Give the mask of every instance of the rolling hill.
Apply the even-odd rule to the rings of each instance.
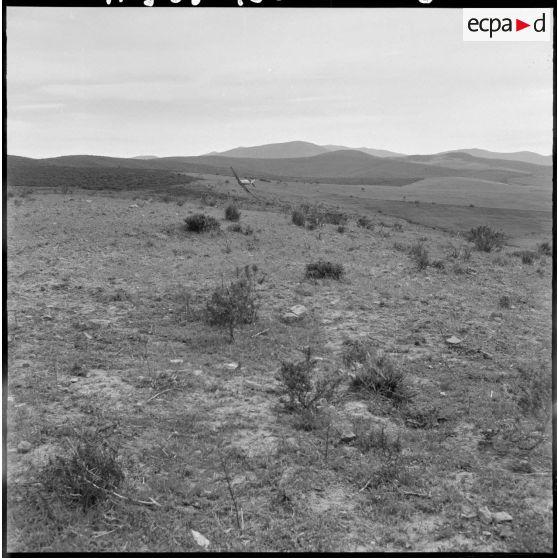
[[[466,153],[456,152],[431,155],[421,155],[398,157],[377,157],[355,150],[328,151],[308,157],[277,158],[227,157],[220,155],[208,155],[192,157],[165,157],[153,159],[121,158],[85,155],[66,156],[37,160],[9,156],[7,168],[20,168],[25,160],[30,167],[39,164],[47,167],[100,168],[120,168],[187,173],[204,173],[232,175],[231,166],[240,174],[260,179],[299,180],[340,184],[359,184],[401,186],[429,178],[459,177],[498,182],[505,184],[550,185],[552,168],[524,162],[475,157]]]

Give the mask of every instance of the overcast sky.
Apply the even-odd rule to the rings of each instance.
[[[67,154],[132,155],[195,155],[237,147],[296,140],[393,150],[410,154],[476,147],[499,151],[530,150],[549,155],[552,148],[552,42],[463,42],[461,9],[320,9],[167,7],[121,8],[114,5],[96,8],[7,8],[7,76],[8,154],[43,157]]]

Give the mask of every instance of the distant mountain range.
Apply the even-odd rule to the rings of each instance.
[[[282,181],[296,180],[323,183],[402,186],[424,180],[458,177],[502,184],[548,187],[552,185],[552,167],[523,161],[513,157],[505,158],[489,157],[477,156],[466,151],[452,151],[430,155],[404,155],[380,156],[353,149],[332,150],[334,146],[323,147],[306,142],[289,142],[285,144],[273,144],[251,148],[239,148],[220,154],[184,157],[135,158],[121,158],[85,155],[65,156],[38,160],[8,155],[8,183],[16,185],[24,184],[33,173],[35,183],[39,181],[43,171],[51,176],[55,167],[66,169],[84,168],[93,169],[133,169],[175,173],[177,183],[181,182],[179,173],[202,173],[232,176],[231,166],[240,175],[251,178]]]
[[[239,158],[276,159],[285,158],[299,158],[310,157],[334,151],[359,151],[373,156],[386,158],[393,157],[427,157],[420,155],[407,155],[400,153],[386,150],[363,147],[355,148],[339,145],[318,145],[310,142],[300,141],[282,142],[249,147],[239,147],[223,152],[213,152],[206,155]],[[462,149],[460,150],[446,151],[439,154],[429,155],[432,156],[453,153],[464,153],[475,157],[493,159],[517,161],[552,166],[552,157],[538,154],[533,152],[525,151],[510,153],[501,153],[478,149]]]

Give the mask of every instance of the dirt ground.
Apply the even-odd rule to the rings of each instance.
[[[163,200],[78,190],[64,194],[38,192],[8,200],[8,380],[7,385],[8,551],[196,551],[202,548],[193,531],[206,537],[209,551],[398,551],[551,552],[553,543],[552,466],[552,427],[548,417],[526,412],[517,403],[527,377],[551,377],[552,258],[543,255],[526,264],[509,245],[494,253],[467,252],[464,238],[370,211],[371,229],[359,227],[352,215],[343,232],[330,223],[311,231],[292,224],[291,213],[272,204],[241,203],[241,223],[253,228],[253,235],[227,231],[223,199],[206,206],[199,199]],[[55,456],[68,456],[71,448],[87,437],[115,447],[125,478],[117,493],[84,511],[40,483]],[[354,434],[345,438],[340,429],[301,429],[299,416],[287,408],[277,374],[282,362],[300,360],[305,346],[312,346],[320,367],[335,369],[346,375],[334,413]],[[378,395],[351,389],[350,373],[341,358],[345,340],[363,339],[386,354],[403,373],[414,398],[400,407]],[[216,287],[235,278],[235,268],[257,265],[259,319],[238,329],[231,344],[225,330],[207,325],[200,312]],[[305,280],[305,265],[319,259],[342,263],[346,275],[340,280]],[[219,219],[223,232],[201,234],[183,231],[185,217],[200,211]],[[419,270],[405,248],[420,241],[435,264]],[[302,320],[284,324],[281,315],[297,303],[309,310]],[[552,394],[533,382],[529,394],[548,402]],[[381,443],[369,433],[382,431]]]

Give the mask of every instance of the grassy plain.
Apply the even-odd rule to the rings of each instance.
[[[212,178],[171,192],[33,191],[8,199],[8,506],[7,531],[8,551],[199,551],[192,529],[207,538],[211,551],[501,551],[552,552],[553,539],[551,418],[522,405],[526,392],[548,403],[551,370],[552,260],[543,254],[527,265],[509,244],[494,254],[475,251],[459,232],[461,226],[434,229],[432,220],[451,219],[452,207],[383,200],[386,210],[423,208],[428,227],[379,212],[375,201],[357,199],[360,186],[330,202],[348,214],[344,230],[330,223],[309,231],[292,223],[289,205],[325,198],[325,185],[257,183],[266,204],[240,196],[229,177]],[[125,476],[123,485],[85,512],[43,484],[52,456],[66,456],[83,439],[112,445]],[[277,374],[283,360],[299,360],[308,345],[319,359],[318,368],[331,367],[345,374],[334,413],[354,432],[349,438],[336,428],[302,429],[299,415],[287,409]],[[225,331],[206,324],[200,312],[215,288],[234,277],[237,266],[258,266],[259,321],[239,328],[231,344]],[[351,389],[350,370],[342,361],[344,342],[358,339],[384,352],[402,372],[413,399],[400,406],[378,394]],[[306,264],[320,259],[341,263],[346,271],[341,281],[304,279]],[[220,220],[223,232],[187,233],[182,228],[185,217],[202,211]],[[223,212],[230,195],[239,196],[240,223],[252,228],[253,234],[229,233]],[[546,225],[519,239],[531,249],[552,237]],[[422,243],[432,264],[419,271],[407,248]],[[280,316],[295,304],[305,305],[309,312],[300,322],[284,323]],[[464,207],[456,215],[480,219],[498,229],[489,212]],[[486,521],[484,509],[508,513],[512,519]],[[370,228],[357,226],[358,215],[368,215]],[[541,383],[527,385],[525,378],[543,378]],[[446,341],[454,335],[461,341],[454,346]],[[512,209],[507,222],[518,221]]]

